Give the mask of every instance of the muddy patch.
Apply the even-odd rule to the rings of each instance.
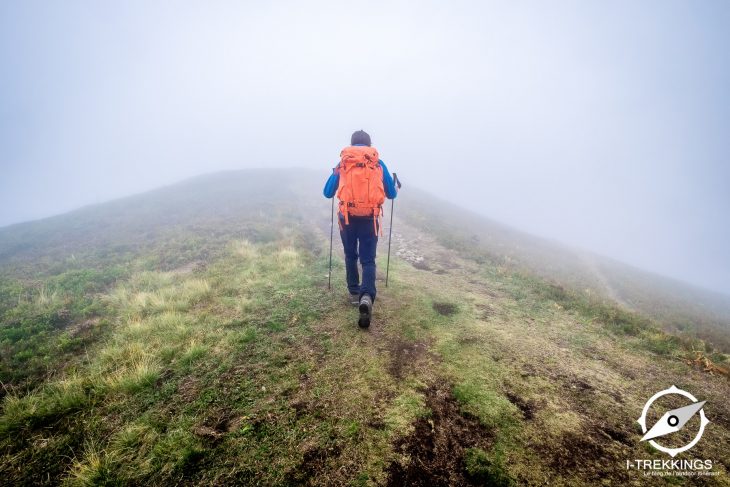
[[[298,419],[308,414],[310,410],[310,406],[308,402],[304,400],[296,400],[290,404],[291,407],[294,411],[295,417]]]
[[[628,471],[615,468],[621,462],[627,451],[621,441],[609,437],[608,433],[599,434],[589,429],[564,434],[558,441],[536,447],[536,451],[544,458],[548,459],[548,464],[555,472],[571,472],[578,478],[589,480],[593,483],[599,483],[604,478],[607,472],[612,472],[612,482],[623,483],[629,480]],[[617,431],[611,431],[616,436],[621,439],[624,435]]]
[[[428,271],[432,270],[432,269],[425,260],[421,260],[413,262],[412,263],[413,267],[420,270]]]
[[[597,429],[601,434],[613,441],[629,446],[633,444],[632,435],[630,431],[626,430],[619,429],[613,426],[604,423]]]
[[[467,449],[477,447],[487,451],[492,446],[494,435],[479,422],[477,418],[461,412],[457,401],[451,394],[451,387],[446,383],[440,382],[425,389],[426,405],[431,412],[430,416],[419,418],[414,425],[414,433],[397,441],[394,447],[395,452],[402,456],[402,461],[394,461],[388,468],[388,486],[458,486],[477,485],[466,475],[464,459]]]
[[[224,410],[220,410],[214,412],[206,417],[202,423],[193,427],[193,433],[197,436],[213,444],[220,442],[225,434],[237,430],[243,422],[243,418],[228,411]]]
[[[583,392],[589,392],[593,390],[594,390],[594,386],[593,386],[587,382],[581,379],[576,378],[570,385],[571,388],[577,390],[582,393]]]
[[[302,459],[298,466],[287,472],[285,476],[286,481],[285,485],[303,485],[311,483],[312,479],[326,471],[328,462],[339,457],[341,450],[340,446],[333,442],[327,446],[317,444],[313,441],[304,443],[299,447],[302,454]]]
[[[532,420],[534,417],[536,412],[540,409],[540,405],[534,400],[526,400],[520,396],[513,392],[509,391],[504,394],[512,404],[513,404],[521,411],[523,419],[528,420]]]
[[[178,387],[177,395],[185,402],[188,403],[194,401],[199,396],[201,387],[200,380],[193,376],[186,376],[181,382]]]
[[[366,423],[368,427],[379,430],[384,430],[387,426],[385,422],[382,418],[376,418],[378,417],[371,419]]]
[[[458,311],[458,307],[453,303],[441,302],[433,302],[433,309],[438,313],[443,316],[449,316],[453,315]]]
[[[577,393],[579,397],[584,398],[586,397],[584,393],[589,393],[595,391],[596,387],[583,378],[573,373],[567,373],[559,371],[554,371],[546,370],[544,375],[553,381],[558,381],[564,384],[564,386],[568,392]]]

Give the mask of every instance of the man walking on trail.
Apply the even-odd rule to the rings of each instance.
[[[339,197],[338,221],[345,257],[347,286],[349,291],[351,304],[359,307],[360,317],[358,324],[362,327],[369,326],[376,294],[375,280],[376,272],[376,251],[378,234],[382,235],[380,219],[385,198],[394,199],[398,194],[392,177],[375,148],[371,146],[370,136],[361,130],[353,133],[351,139],[351,145],[342,150],[340,161],[333,171],[326,183],[323,191],[325,198]],[[357,263],[359,257],[362,268],[362,283],[360,280]]]

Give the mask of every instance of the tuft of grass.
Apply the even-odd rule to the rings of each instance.
[[[113,392],[120,391],[129,394],[134,394],[139,392],[145,388],[152,386],[160,376],[161,372],[161,366],[155,358],[147,356],[142,356],[134,359],[129,363],[104,376],[103,380],[108,392]]]
[[[34,308],[41,310],[54,307],[57,307],[65,302],[64,296],[56,290],[50,289],[46,286],[42,286],[37,293],[31,299],[31,303]]]
[[[655,353],[662,355],[670,355],[684,347],[681,341],[678,337],[659,331],[651,333],[646,333],[644,340],[646,348]]]
[[[75,459],[66,478],[64,480],[64,485],[71,486],[112,485],[120,485],[122,482],[116,476],[116,470],[115,465],[111,457],[96,443],[88,443],[85,448],[84,453],[81,459]]]
[[[199,440],[189,431],[189,427],[177,427],[166,432],[153,447],[150,454],[150,460],[152,468],[164,476],[184,471],[190,466],[204,457],[205,450]]]
[[[255,245],[247,240],[236,240],[230,243],[230,249],[234,256],[244,259],[245,261],[249,261],[255,259],[258,255],[258,251]]]
[[[65,415],[84,408],[92,402],[94,391],[86,380],[81,377],[75,376],[56,381],[45,386],[38,391],[22,396],[14,394],[7,395],[3,400],[3,408],[0,417],[0,435],[10,434],[15,431],[37,427],[48,424]]]
[[[110,297],[109,301],[119,310],[122,315],[128,318],[149,316],[167,311],[172,312],[186,312],[210,296],[211,286],[206,279],[183,279],[171,273],[157,273],[145,272],[126,286],[119,286]]]
[[[204,345],[200,343],[196,340],[191,340],[187,347],[184,351],[180,359],[181,364],[186,367],[188,367],[206,355],[208,348]]]
[[[504,467],[502,454],[492,452],[488,453],[480,448],[470,448],[465,451],[465,468],[468,478],[480,485],[488,485],[498,487],[507,487],[516,484]]]
[[[454,397],[461,405],[463,409],[478,417],[483,424],[488,427],[502,429],[513,427],[516,423],[516,413],[515,408],[509,400],[497,391],[491,389],[480,382],[470,378],[455,385],[452,392]]]

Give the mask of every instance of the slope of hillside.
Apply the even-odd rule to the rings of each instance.
[[[730,427],[729,384],[721,365],[709,370],[690,361],[698,350],[703,359],[726,359],[701,340],[667,333],[652,319],[526,271],[532,247],[522,254],[494,249],[517,242],[484,222],[479,234],[440,207],[429,220],[422,215],[425,196],[403,192],[398,202],[389,288],[379,279],[380,290],[372,328],[358,330],[353,309],[347,305],[340,251],[336,252],[332,292],[326,289],[330,206],[320,195],[321,175],[300,171],[243,171],[208,176],[131,198],[0,230],[0,302],[3,397],[0,415],[0,477],[12,483],[88,485],[108,484],[371,485],[543,485],[644,484],[643,473],[625,469],[626,459],[667,457],[643,444],[636,420],[648,395],[673,384],[701,395],[711,424],[691,455],[715,460],[716,477],[651,479],[658,486],[687,480],[702,485],[728,485]],[[384,271],[385,245],[379,246],[379,275]]]
[[[512,268],[519,268],[565,286],[620,304],[623,308],[643,313],[657,320],[666,330],[704,339],[723,352],[730,353],[730,296],[702,289],[639,269],[617,261],[524,233],[488,219],[414,189],[401,210],[407,220],[418,222],[426,229],[433,229],[442,236],[441,243],[454,248],[450,239],[456,238],[461,242],[455,247],[463,248],[463,242],[486,251],[494,261]]]

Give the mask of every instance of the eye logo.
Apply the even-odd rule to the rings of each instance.
[[[700,440],[706,426],[710,422],[706,417],[702,408],[706,401],[699,402],[692,394],[673,385],[668,389],[658,392],[647,401],[638,420],[644,434],[641,441],[648,441],[653,447],[674,457],[680,453],[689,450]],[[687,444],[679,448],[672,448],[664,447],[653,439],[679,431],[698,411],[700,416],[700,428],[694,439]],[[684,396],[692,401],[689,405],[668,411],[648,430],[646,423],[646,417],[650,407],[658,398],[670,394],[676,394]]]

